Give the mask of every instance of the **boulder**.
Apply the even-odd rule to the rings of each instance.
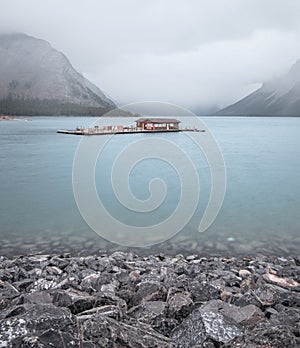
[[[221,314],[210,311],[205,312],[198,309],[190,314],[172,333],[172,340],[177,343],[180,348],[189,348],[197,345],[201,346],[207,341],[212,340],[219,343],[227,343],[235,338],[243,335],[243,331],[240,326],[230,319],[225,317]]]

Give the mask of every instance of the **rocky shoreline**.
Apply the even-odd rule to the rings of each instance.
[[[231,258],[212,257],[206,258],[195,255],[168,256],[163,254],[140,256],[131,253],[115,252],[93,256],[76,257],[69,254],[55,255],[31,255],[12,258],[0,257],[0,347],[80,347],[84,348],[101,347],[180,347],[209,348],[220,347],[265,348],[300,347],[300,258],[263,256]]]

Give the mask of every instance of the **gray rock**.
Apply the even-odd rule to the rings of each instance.
[[[52,260],[49,260],[49,266],[55,266],[63,270],[69,265],[70,260],[67,258],[55,256],[50,259]]]
[[[169,317],[173,317],[177,319],[179,318],[183,318],[190,314],[193,309],[193,302],[189,294],[186,294],[178,292],[168,297],[167,301],[168,305],[168,315]]]
[[[195,310],[173,331],[172,335],[173,341],[183,348],[187,348],[202,344],[209,339],[217,342],[224,343],[231,341],[235,338],[243,335],[242,329],[235,323],[221,314],[213,312],[203,312],[199,310]]]
[[[5,299],[9,299],[10,300],[20,295],[20,293],[18,289],[13,285],[6,281],[3,281],[5,282],[0,281],[0,297]]]
[[[59,330],[55,330],[51,328],[50,328],[39,335],[38,340],[39,338],[40,346],[43,347],[58,347],[69,348],[73,348],[77,346],[80,346],[79,340],[72,334],[68,332],[64,332]]]
[[[161,301],[150,301],[141,304],[137,306],[130,309],[127,314],[131,317],[136,319],[144,323],[150,324],[154,329],[160,328],[163,324],[165,320],[166,312],[166,303]]]
[[[228,320],[227,318],[220,314],[212,312],[203,312],[202,318],[207,336],[218,342],[226,343],[230,341],[239,336],[243,335],[243,330],[232,321]]]
[[[271,315],[270,324],[276,326],[284,326],[288,328],[293,332],[295,336],[300,337],[300,309],[294,308],[287,308],[287,309],[279,313],[274,313]]]
[[[60,307],[65,307],[69,308],[72,313],[75,314],[85,311],[94,307],[96,302],[96,298],[95,297],[83,292],[77,291],[73,289],[70,289],[65,291],[60,290],[54,291],[50,294],[52,295],[54,305]]]
[[[198,255],[188,255],[186,258],[187,261],[192,261],[198,258]]]
[[[193,300],[196,302],[205,302],[214,299],[219,299],[221,291],[218,287],[213,285],[208,282],[204,281],[202,282],[196,281],[192,281],[191,283],[190,281],[189,289],[192,295]]]
[[[141,304],[137,306],[131,308],[128,312],[128,314],[132,317],[136,319],[138,319],[144,322],[152,321],[152,320],[157,318],[158,317],[164,317],[166,313],[166,303],[161,301],[150,301]]]
[[[237,323],[240,323],[248,327],[252,327],[256,325],[260,321],[264,320],[264,314],[259,308],[254,305],[248,305],[243,307],[239,307],[231,304],[229,304],[220,300],[212,300],[200,307],[201,312],[211,312],[219,313],[233,320]]]
[[[96,291],[97,285],[101,276],[101,274],[100,272],[96,272],[92,271],[94,272],[89,272],[89,274],[84,276],[84,277],[81,281],[81,287],[86,291],[90,293],[92,291]]]
[[[146,281],[148,282],[142,282],[137,285],[137,290],[133,297],[132,301],[133,305],[137,305],[144,302],[160,300],[165,301],[167,292],[164,286],[158,282],[150,282]]]
[[[21,339],[27,335],[28,331],[26,325],[26,320],[22,318],[8,318],[10,319],[6,319],[0,320],[0,346],[1,348],[6,347],[12,347],[13,343],[17,340],[20,342]]]
[[[144,324],[140,322],[134,322],[130,325],[127,324],[102,315],[97,315],[83,323],[83,333],[84,337],[93,342],[96,346],[104,348],[115,347],[142,348],[148,347],[165,348],[169,348],[174,347],[169,338],[162,335],[153,330],[150,325]]]
[[[58,308],[52,305],[24,305],[22,313],[15,313],[16,315],[0,320],[0,347],[19,347],[26,336],[40,336],[50,328],[56,332],[56,336],[60,336],[60,332],[67,332],[68,336],[72,336],[77,342],[74,320],[69,310],[65,308]]]
[[[50,292],[42,291],[40,292],[28,293],[24,293],[22,302],[24,303],[37,304],[52,304],[52,299],[49,293]]]
[[[99,293],[95,294],[96,301],[95,302],[94,307],[100,307],[110,305],[116,306],[118,308],[120,316],[123,317],[126,315],[128,307],[126,301],[122,298],[117,296],[101,293],[103,292],[97,292]]]
[[[24,280],[14,282],[13,285],[17,290],[21,291],[25,290],[26,292],[27,288],[35,281],[32,279],[22,279]]]
[[[11,280],[13,277],[13,275],[8,270],[4,269],[0,269],[0,282]]]
[[[235,345],[232,345],[232,342],[224,345],[224,348],[231,348],[234,346],[245,348],[259,348],[264,347],[281,348],[285,347],[298,348],[300,345],[300,341],[299,337],[295,336],[291,330],[287,327],[283,326],[275,326],[265,322],[256,326],[253,330],[249,331],[245,336],[238,338],[234,341]]]
[[[173,342],[176,342],[179,347],[184,348],[188,348],[193,347],[197,345],[202,345],[207,338],[201,312],[195,310],[190,316],[183,321],[172,333]]]
[[[22,341],[21,347],[22,346],[24,348],[44,348],[44,346],[41,342],[39,338],[40,337],[34,336],[25,336]]]
[[[237,305],[242,307],[249,304],[253,304],[260,308],[264,308],[275,305],[279,299],[282,294],[287,294],[289,291],[269,284],[263,284],[257,287],[253,290],[251,289],[247,291],[242,295],[236,296],[233,302]]]
[[[139,305],[130,309],[127,314],[141,322],[149,324],[158,332],[165,336],[169,336],[176,326],[178,326],[178,321],[173,318],[166,318],[167,306],[166,302],[158,301],[149,301],[151,302],[146,302]]]

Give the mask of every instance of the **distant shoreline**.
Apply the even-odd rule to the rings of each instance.
[[[30,120],[26,117],[28,116],[0,116],[0,121],[22,121],[20,120],[24,121],[28,121]]]
[[[0,121],[7,121],[16,120],[16,118],[12,116],[2,115],[0,115]]]
[[[70,118],[74,117],[79,118],[83,117],[96,118],[121,118],[119,119],[128,118],[136,118],[141,116],[133,115],[128,115],[124,116],[118,115],[120,116],[114,115],[105,115],[107,114],[101,115],[27,115],[23,114],[25,115],[5,116],[0,116],[0,121],[11,120],[17,120],[29,118],[43,118],[41,117],[54,118],[58,117],[63,118]],[[265,116],[251,115],[199,115],[195,115],[196,117],[215,118],[300,118],[300,115],[296,116],[297,115],[272,115],[268,116],[264,115]],[[163,116],[166,117],[172,117],[171,115],[169,116]],[[182,117],[187,117],[183,115]]]

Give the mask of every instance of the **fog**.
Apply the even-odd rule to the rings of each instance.
[[[149,1],[135,0],[60,0],[0,0],[0,33],[21,32],[49,41],[52,46],[66,54],[75,68],[97,85],[114,100],[121,104],[145,100],[168,101],[198,111],[220,108],[236,101],[259,87],[263,82],[283,74],[300,56],[300,2],[296,0],[156,0]]]

